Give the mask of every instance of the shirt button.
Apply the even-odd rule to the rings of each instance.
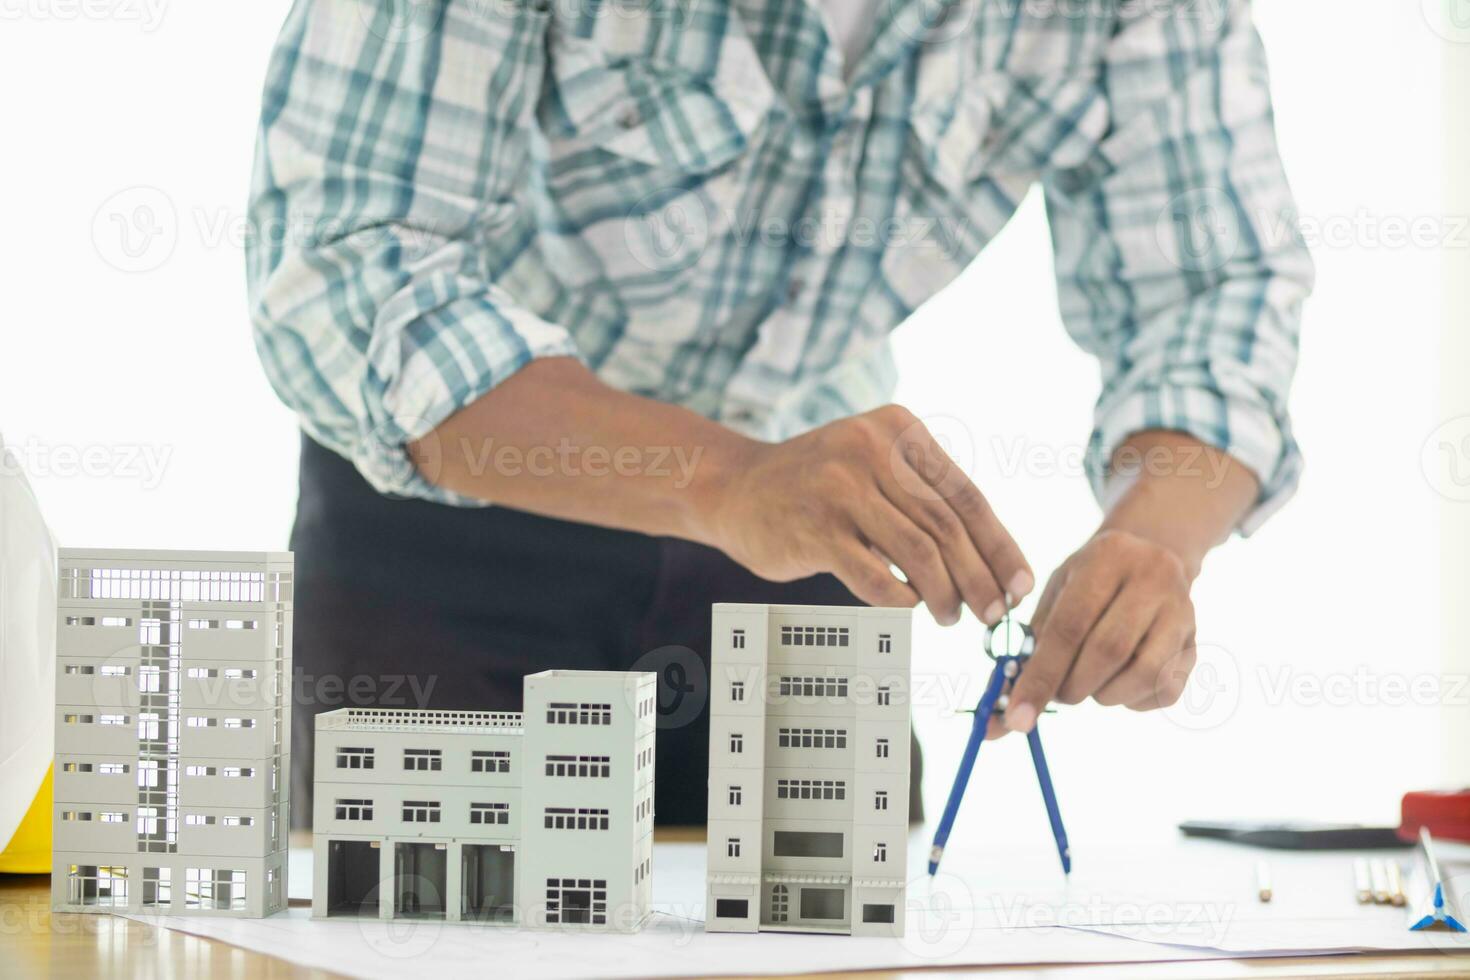
[[[629,107],[622,112],[617,119],[617,125],[624,130],[630,130],[635,128],[641,123],[642,119],[641,114],[636,107]]]
[[[797,276],[788,281],[786,290],[788,302],[795,304],[804,292],[806,287],[805,281]]]

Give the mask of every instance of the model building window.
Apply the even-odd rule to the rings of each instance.
[[[346,821],[372,821],[374,814],[374,804],[372,799],[336,799],[334,807],[335,819]]]
[[[606,879],[564,879],[548,878],[546,889],[546,921],[550,924],[606,924]]]
[[[739,754],[743,752],[743,735],[732,733],[729,737],[729,751],[735,754]]]
[[[876,758],[889,758],[889,740],[886,738],[880,738],[876,740]]]
[[[223,825],[227,827],[246,827],[253,826],[254,818],[250,816],[225,816],[223,819]]]
[[[845,749],[847,744],[847,731],[842,729],[825,729],[781,728],[778,732],[778,748],[828,748]]]
[[[787,697],[846,697],[848,693],[848,680],[844,677],[823,677],[781,676],[778,682],[778,694]]]
[[[128,904],[128,869],[124,866],[85,866],[73,864],[69,866],[67,885],[69,904],[103,907],[126,908]]]
[[[727,838],[727,857],[732,858],[739,858],[741,855],[741,843],[739,838]]]
[[[63,720],[65,724],[92,724],[94,721],[94,716],[87,714],[65,714]]]
[[[69,664],[64,666],[64,673],[68,675],[93,675],[95,671],[94,665],[87,665]]]
[[[606,778],[610,776],[610,756],[564,756],[546,756],[545,771],[546,776],[563,777],[581,777]]]
[[[185,767],[185,775],[191,777],[213,776],[217,774],[217,768],[213,766],[197,765],[189,765]]]
[[[849,628],[841,627],[783,626],[781,630],[781,644],[791,646],[844,647],[848,646],[849,636]]]
[[[877,688],[877,706],[889,706],[891,703],[891,688],[887,686],[881,686]]]
[[[879,842],[874,845],[873,858],[873,862],[886,863],[887,859],[887,844]]]
[[[575,808],[555,808],[547,807],[544,813],[544,828],[562,830],[607,830],[609,826],[609,811],[605,809]]]
[[[131,672],[129,666],[107,664],[99,667],[98,672],[100,676],[110,677],[129,676]]]
[[[246,876],[244,870],[202,868],[186,868],[185,881],[185,908],[192,909],[243,910],[246,906]]]
[[[845,781],[837,780],[777,779],[777,799],[822,800],[845,800]]]
[[[403,768],[408,771],[442,771],[442,750],[434,749],[404,749]]]
[[[744,649],[746,644],[746,635],[744,629],[734,629],[732,632],[732,639],[731,644],[733,649]]]
[[[770,902],[770,917],[772,922],[787,922],[789,915],[789,888],[783,884],[777,884],[772,887]]]
[[[510,773],[510,752],[494,751],[490,752],[469,752],[469,766],[471,773]]]
[[[222,775],[227,778],[251,778],[254,774],[254,769],[249,767],[228,766],[223,768]]]
[[[143,907],[165,907],[171,905],[171,868],[145,867],[143,871],[143,886],[142,903]]]
[[[886,811],[889,807],[889,799],[888,792],[880,790],[875,792],[874,799],[874,809],[877,811]]]
[[[470,803],[470,824],[491,824],[506,825],[509,821],[509,805],[505,803]]]
[[[745,685],[743,681],[732,681],[730,685],[730,700],[733,702],[743,702],[745,699]]]
[[[611,705],[607,703],[554,703],[548,703],[547,716],[547,724],[574,725],[611,725]]]
[[[194,728],[218,727],[218,719],[213,717],[195,716],[189,716],[186,720],[187,727]]]
[[[96,771],[100,774],[127,774],[130,770],[129,765],[124,763],[102,763],[97,766]]]
[[[229,729],[251,729],[255,727],[255,719],[248,718],[228,717],[223,720],[223,727]]]
[[[431,801],[405,801],[402,808],[402,820],[406,822],[427,823],[439,823],[441,816],[440,803]]]
[[[127,715],[119,714],[102,714],[99,719],[99,724],[103,725],[118,726],[123,726],[129,724],[129,719]]]
[[[67,762],[62,765],[63,772],[70,773],[90,773],[94,771],[94,765],[91,763],[85,763]]]
[[[491,751],[472,751],[471,758],[471,764],[472,772],[481,773],[510,773],[510,752],[502,750],[493,750]]]
[[[890,634],[879,634],[878,639],[878,652],[882,654],[887,654],[892,652],[892,638]]]
[[[197,814],[185,814],[185,826],[212,826],[216,824],[216,819],[214,815]]]
[[[139,693],[160,693],[162,689],[162,671],[158,665],[142,665],[139,668],[138,687]]]
[[[737,806],[741,805],[743,797],[742,788],[738,786],[730,786],[728,789],[728,804],[732,806]]]

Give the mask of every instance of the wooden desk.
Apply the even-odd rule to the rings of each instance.
[[[158,978],[207,976],[214,980],[316,980],[337,975],[297,966],[267,955],[109,915],[50,914],[49,877],[0,875],[0,975],[30,977]],[[1410,953],[1153,963],[1039,967],[988,967],[963,970],[874,971],[860,974],[826,974],[831,977],[854,976],[870,980],[893,977],[933,980],[942,973],[966,972],[993,978],[1040,978],[1044,980],[1095,980],[1122,975],[1141,980],[1223,980],[1298,977],[1329,978],[1470,976],[1470,956]],[[657,833],[660,841],[702,840],[703,830],[675,829]],[[309,835],[293,836],[293,846],[309,846]]]

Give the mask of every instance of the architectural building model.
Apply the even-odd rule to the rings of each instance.
[[[650,914],[656,708],[656,674],[553,670],[525,677],[523,713],[345,708],[316,716],[313,917],[370,915],[381,918],[427,918],[627,932],[639,929]]]
[[[293,560],[291,554],[84,550],[63,549],[59,555],[55,729],[52,908],[61,911],[144,911],[260,917],[286,908],[292,603]]]
[[[909,774],[910,609],[716,604],[713,610],[706,931],[722,932],[791,931],[895,936],[904,930]]]

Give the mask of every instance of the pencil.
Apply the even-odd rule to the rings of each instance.
[[[1369,867],[1367,859],[1359,858],[1354,860],[1354,882],[1357,901],[1361,904],[1371,903],[1373,897]]]
[[[1401,870],[1396,861],[1389,861],[1387,867],[1390,902],[1395,906],[1402,906],[1406,905],[1407,900],[1403,885]]]
[[[1390,900],[1386,863],[1380,859],[1373,859],[1370,864],[1370,870],[1373,901],[1378,904],[1388,904]]]

